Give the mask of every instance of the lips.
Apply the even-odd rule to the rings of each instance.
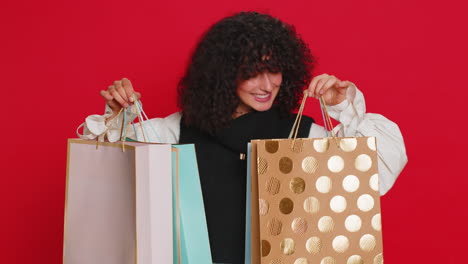
[[[257,102],[268,102],[271,98],[271,93],[267,93],[269,94],[254,94],[254,97]]]

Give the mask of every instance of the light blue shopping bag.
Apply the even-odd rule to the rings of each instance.
[[[252,188],[251,181],[251,161],[250,163],[251,157],[251,145],[249,142],[248,146],[247,155],[247,176],[246,183],[247,181],[246,196],[246,221],[245,244],[245,264],[251,264],[251,246],[252,242],[250,238],[251,236],[251,201],[251,192]]]
[[[195,149],[192,143],[187,145],[173,145],[172,152],[173,186],[173,233],[174,253],[173,264],[212,264],[211,254],[205,213],[202,193],[198,171]]]

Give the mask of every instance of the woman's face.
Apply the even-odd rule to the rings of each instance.
[[[237,108],[235,112],[241,113],[245,113],[253,110],[260,111],[265,111],[271,108],[280,88],[282,81],[282,73],[273,73],[266,71],[267,72],[260,73],[254,77],[239,82],[237,88],[237,94],[239,97],[241,102]]]

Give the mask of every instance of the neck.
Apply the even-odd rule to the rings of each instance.
[[[252,111],[252,109],[246,105],[242,103],[240,103],[237,107],[236,109],[232,115],[233,119],[235,119]]]

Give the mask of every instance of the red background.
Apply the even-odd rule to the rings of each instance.
[[[1,206],[0,235],[1,263],[61,263],[67,138],[75,137],[75,129],[89,113],[103,113],[103,102],[98,93],[117,78],[128,77],[142,94],[146,112],[151,116],[165,116],[177,110],[175,88],[198,38],[214,21],[241,10],[255,10],[269,13],[295,25],[320,61],[316,74],[325,72],[355,82],[366,96],[368,112],[380,113],[399,124],[405,138],[409,162],[392,190],[382,198],[385,254],[386,263],[466,263],[467,214],[464,195],[468,182],[466,169],[467,159],[466,121],[467,83],[464,78],[468,56],[468,25],[466,15],[468,4],[454,1],[366,1],[362,0],[256,1],[224,1],[204,0],[191,2],[169,1],[50,1],[4,0],[0,7],[0,22],[1,32],[0,51],[2,108],[1,137],[2,141],[0,202]],[[319,119],[317,103],[308,105],[307,113]]]

